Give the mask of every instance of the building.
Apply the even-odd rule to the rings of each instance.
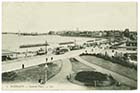
[[[93,31],[91,34],[92,37],[102,37],[104,33],[101,31]]]
[[[135,40],[128,40],[126,43],[126,49],[129,50],[137,50],[137,41]]]

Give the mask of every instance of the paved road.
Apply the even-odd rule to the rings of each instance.
[[[72,66],[71,62],[67,59],[63,59],[63,64],[60,72],[55,76],[49,80],[47,81],[46,85],[50,86],[54,86],[50,89],[58,89],[63,90],[61,89],[65,90],[66,88],[66,90],[71,89],[85,89],[83,90],[87,89],[87,87],[74,84],[70,82],[66,79],[67,75],[69,75],[72,71]]]
[[[115,72],[109,70],[96,65],[88,62],[84,60],[78,56],[74,57],[80,62],[91,67],[95,68],[96,70],[97,71],[108,74],[111,74],[114,78],[120,82],[130,86],[133,87],[137,87],[137,81],[131,79],[121,75]]]
[[[23,63],[25,68],[28,67],[38,65],[44,63],[46,63],[46,58],[48,58],[50,59],[48,60],[49,62],[51,57],[55,58],[53,60],[53,61],[61,59],[68,58],[72,57],[77,56],[82,53],[86,51],[84,50],[87,50],[87,52],[91,52],[91,47],[88,48],[79,50],[70,51],[64,54],[60,55],[50,55],[36,56],[31,57],[27,58],[23,59],[25,58],[14,60],[12,60],[8,62],[2,62],[2,73],[11,71],[19,69],[22,69],[22,65]],[[92,53],[99,53],[99,52],[103,53],[106,51],[102,49],[96,49],[96,47]],[[108,49],[109,53],[111,50],[109,51]],[[111,54],[110,52],[109,54]]]
[[[2,65],[2,73],[11,71],[19,69],[22,69],[22,65],[23,63],[25,68],[28,67],[38,65],[44,63],[46,63],[46,59],[47,57],[49,62],[50,61],[52,60],[49,58],[53,57],[53,58],[52,62],[53,61],[61,59],[68,58],[76,56],[80,54],[85,50],[83,49],[81,50],[79,50],[71,51],[61,55],[51,55],[47,56],[49,55],[35,56],[23,59],[22,57],[22,59],[12,60],[7,62],[3,62]]]

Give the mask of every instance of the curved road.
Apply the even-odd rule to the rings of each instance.
[[[67,80],[66,76],[67,78],[67,74],[68,76],[72,71],[72,65],[70,61],[68,60],[70,59],[64,59],[63,62],[63,64],[60,72],[55,76],[49,80],[48,80],[46,84],[49,85],[54,86],[50,89],[55,89],[59,90],[57,89],[63,90],[61,89],[65,90],[66,88],[66,90],[71,89],[79,89],[79,90],[83,89],[83,90],[87,89],[87,87],[74,84]]]

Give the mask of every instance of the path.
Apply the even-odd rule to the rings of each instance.
[[[74,84],[67,80],[66,76],[67,78],[67,74],[68,76],[72,71],[72,65],[70,61],[68,60],[70,59],[64,59],[63,62],[63,64],[60,72],[55,76],[49,80],[47,80],[49,81],[45,84],[49,86],[54,86],[50,89],[57,89],[61,90],[64,89],[62,90],[73,89],[78,89],[76,90],[80,89],[78,90],[85,89],[83,90],[87,89],[87,87]]]
[[[120,82],[130,86],[133,87],[137,87],[137,81],[135,81],[131,79],[121,75],[115,72],[109,70],[96,65],[88,62],[84,60],[78,56],[74,57],[80,62],[91,67],[97,69],[95,70],[103,73],[110,74],[115,78],[113,79],[115,79]]]

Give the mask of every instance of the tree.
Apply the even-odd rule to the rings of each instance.
[[[124,32],[124,36],[127,37],[129,37],[129,29],[127,27]]]
[[[49,31],[48,34],[50,35],[54,35],[56,33],[53,31]]]
[[[130,39],[133,40],[135,40],[134,35],[130,35]]]

